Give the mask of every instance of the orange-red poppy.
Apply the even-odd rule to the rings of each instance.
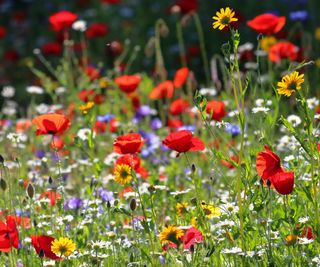
[[[269,50],[269,55],[268,53],[269,60],[273,62],[278,63],[283,59],[288,59],[292,61],[296,60],[298,57],[299,48],[292,43],[287,41],[282,41],[284,42],[280,42],[272,46]]]
[[[135,91],[139,85],[139,84],[141,80],[141,76],[139,75],[125,75],[115,78],[115,83],[117,84],[121,91],[122,91],[125,93],[129,94]]]
[[[144,142],[140,134],[136,133],[133,133],[118,137],[114,142],[114,147],[113,151],[120,154],[134,154],[140,152],[140,150]]]
[[[51,113],[53,114],[47,114],[36,117],[31,122],[37,126],[36,135],[47,135],[45,134],[59,135],[63,134],[70,126],[70,122],[68,118],[66,116],[59,114]]]
[[[189,68],[185,67],[184,67],[182,68],[181,68],[176,71],[173,83],[175,88],[179,88],[185,84],[187,80],[189,73]]]
[[[173,82],[169,80],[167,80],[157,85],[152,91],[149,95],[149,98],[153,100],[163,99],[165,98],[169,99],[173,97],[174,87]]]
[[[189,109],[189,102],[186,100],[182,99],[178,99],[174,101],[173,101],[170,106],[169,110],[171,115],[179,115],[185,112]]]
[[[207,102],[206,111],[209,115],[212,114],[211,118],[213,119],[211,120],[221,121],[224,116],[226,116],[225,106],[224,102],[220,101],[213,101],[215,100]]]
[[[59,31],[70,28],[77,18],[77,15],[71,12],[67,11],[61,11],[54,14],[49,17],[49,21],[53,30],[55,31]]]
[[[267,14],[262,14],[257,16],[253,19],[248,21],[247,24],[248,26],[257,32],[260,33],[268,35],[270,34],[274,34],[278,32],[284,27],[286,20],[287,19],[283,16],[279,16],[281,17],[272,14],[266,13]]]
[[[200,138],[196,137],[193,136],[192,132],[191,132],[187,130],[182,130],[177,132],[169,134],[166,138],[162,143],[169,148],[179,153],[184,153],[188,151],[199,151],[204,150],[205,147],[204,144]]]
[[[17,249],[19,245],[19,233],[16,226],[16,222],[14,218],[7,216],[6,219],[6,223],[2,221],[0,221],[0,251],[3,252],[10,252],[12,247],[16,248]]]

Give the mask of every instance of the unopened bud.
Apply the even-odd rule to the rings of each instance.
[[[0,163],[3,164],[4,163],[4,159],[2,155],[0,155]]]
[[[30,182],[27,187],[27,195],[31,200],[33,198],[35,191],[34,187]]]
[[[137,204],[136,199],[132,198],[134,199],[131,199],[130,204],[130,208],[132,211],[136,211],[135,210],[137,206]]]
[[[48,183],[51,184],[53,183],[53,180],[51,176],[49,176]]]
[[[195,163],[194,165],[193,163],[191,167],[192,173],[195,173],[196,169]]]

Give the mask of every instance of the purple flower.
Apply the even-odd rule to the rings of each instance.
[[[296,21],[305,21],[307,20],[309,15],[308,12],[309,11],[303,10],[299,11],[296,11],[292,12],[291,11],[289,15],[291,20]]]
[[[103,122],[107,123],[108,122],[115,117],[114,116],[113,114],[107,114],[105,115],[97,116],[97,121]]]
[[[160,119],[159,118],[155,118],[151,120],[150,124],[150,128],[153,130],[157,130],[161,128],[162,128],[163,125]]]
[[[103,202],[109,202],[107,201],[112,202],[114,199],[113,193],[112,191],[108,191],[100,187],[98,190],[98,193],[100,197]]]
[[[71,197],[73,198],[71,198],[65,202],[64,207],[64,209],[69,210],[69,209],[73,210],[80,209],[82,206],[82,202],[81,198]]]
[[[241,130],[239,125],[233,124],[228,124],[226,127],[226,132],[230,133],[234,137],[241,133]]]

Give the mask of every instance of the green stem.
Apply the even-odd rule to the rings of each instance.
[[[210,83],[209,64],[206,49],[205,44],[205,40],[203,30],[200,19],[197,13],[195,12],[193,13],[192,13],[194,20],[196,29],[198,34],[199,42],[201,53],[205,75],[207,85],[211,84]]]

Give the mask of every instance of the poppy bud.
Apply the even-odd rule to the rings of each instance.
[[[190,248],[190,252],[193,253],[194,251],[194,245],[191,245]]]
[[[34,218],[33,223],[34,227],[37,227],[37,222]]]
[[[134,199],[131,199],[130,204],[130,208],[132,211],[136,211],[135,210],[137,206],[137,204],[136,199],[132,198]]]
[[[27,194],[30,199],[32,199],[34,195],[35,191],[34,187],[30,182],[27,187]]]
[[[192,173],[195,173],[196,169],[195,163],[194,165],[193,163],[191,167]]]
[[[111,208],[111,204],[108,200],[107,202],[107,208],[110,209]]]
[[[3,164],[4,163],[4,159],[2,155],[0,155],[0,163]]]
[[[270,187],[271,186],[271,182],[268,178],[267,182],[267,186]]]
[[[38,256],[41,258],[45,257],[44,256],[44,250],[42,249],[40,249]]]
[[[3,191],[5,191],[7,187],[7,185],[6,181],[2,178],[0,180],[0,186]]]
[[[53,180],[51,176],[49,176],[48,183],[51,184],[53,183]]]

